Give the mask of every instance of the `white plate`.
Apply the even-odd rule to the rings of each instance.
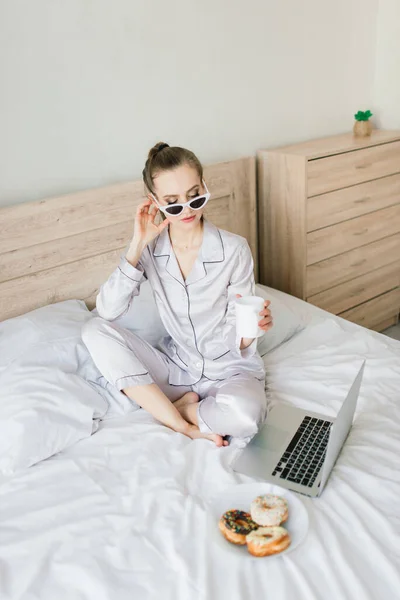
[[[258,496],[264,494],[272,494],[285,497],[288,503],[289,518],[283,525],[289,532],[291,539],[291,545],[281,553],[266,558],[270,558],[291,552],[301,544],[306,537],[309,525],[308,513],[301,500],[288,490],[269,483],[251,483],[249,484],[239,484],[231,486],[212,498],[210,502],[210,516],[209,520],[210,536],[212,543],[220,547],[221,551],[230,552],[249,559],[260,560],[254,557],[247,551],[247,547],[232,544],[225,539],[219,529],[218,522],[223,513],[231,509],[243,510],[249,513],[251,502]]]

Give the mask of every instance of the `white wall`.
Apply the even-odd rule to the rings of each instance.
[[[400,0],[379,0],[379,8],[377,26],[377,39],[374,96],[374,101],[377,111],[376,121],[382,128],[400,129]]]
[[[372,107],[377,8],[378,0],[213,0],[27,0],[0,0],[0,206],[139,177],[150,145],[159,140],[192,148],[205,163],[253,154],[257,149],[351,130],[355,110]]]

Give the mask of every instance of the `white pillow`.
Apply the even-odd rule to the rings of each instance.
[[[79,337],[83,325],[91,316],[83,301],[71,300],[42,307],[15,318],[0,322],[0,377],[3,370],[7,369],[10,362],[27,353],[31,354],[32,346],[50,340],[65,339],[69,337]]]
[[[97,428],[96,420],[105,414],[109,405],[91,384],[83,379],[82,372],[90,359],[81,339],[81,327],[92,316],[83,302],[72,300],[44,307],[21,316],[0,323],[0,475],[7,476],[47,458],[83,438],[91,435]]]
[[[280,291],[260,284],[256,284],[255,289],[255,294],[262,297],[267,300],[270,300],[270,305],[271,315],[273,319],[273,327],[258,339],[257,345],[260,356],[263,356],[284,342],[290,339],[293,335],[302,330],[305,326],[301,317],[293,311],[290,305],[290,297],[286,294]]]

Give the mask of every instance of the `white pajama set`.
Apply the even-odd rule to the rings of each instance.
[[[119,390],[138,385],[156,383],[173,403],[189,390],[199,394],[198,413],[199,428],[203,432],[245,438],[254,435],[266,415],[265,376],[264,365],[257,351],[257,339],[245,350],[240,350],[240,339],[236,336],[235,307],[236,294],[254,295],[253,259],[247,241],[238,235],[219,229],[204,218],[203,242],[189,276],[184,280],[171,244],[167,228],[145,248],[135,269],[123,256],[118,266],[101,288],[96,301],[98,316],[92,319],[84,326],[82,337],[98,369],[108,382]],[[150,283],[161,319],[168,334],[155,348],[131,331],[118,326],[114,321],[129,310],[145,278]]]

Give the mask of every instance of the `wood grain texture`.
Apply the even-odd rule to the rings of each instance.
[[[369,138],[356,138],[350,133],[258,152],[258,193],[259,215],[260,275],[261,282],[319,305],[328,310],[352,317],[360,323],[365,306],[366,315],[365,326],[379,326],[400,312],[400,303],[391,307],[389,313],[382,309],[379,320],[371,317],[368,303],[374,296],[383,295],[382,306],[397,295],[385,295],[386,291],[398,285],[398,267],[392,264],[400,258],[400,131],[375,130]]]
[[[101,254],[75,262],[61,265],[53,268],[10,280],[0,284],[0,303],[2,320],[19,315],[44,305],[77,298],[85,301],[93,298],[105,276],[109,275],[118,263],[120,251],[116,250],[109,253]]]
[[[0,320],[16,316],[43,305],[73,298],[83,299],[92,308],[98,288],[116,266],[120,255],[131,239],[136,208],[144,198],[144,189],[142,181],[135,181],[0,209]],[[207,206],[207,217],[219,227],[246,237],[251,248],[255,261],[255,270],[257,275],[257,239],[255,161],[254,157],[205,166],[204,175],[213,198]]]
[[[25,203],[0,209],[0,218],[2,234],[0,240],[0,254],[22,248],[31,247],[35,245],[75,235],[125,222],[129,220],[133,223],[136,208],[144,199],[144,188],[142,182],[130,182],[76,193],[34,202]]]
[[[400,300],[400,287],[370,300],[356,307],[342,313],[339,316],[353,322],[368,328],[374,329],[381,323],[391,318],[397,317],[399,312]]]
[[[258,155],[258,188],[259,208],[258,219],[259,229],[260,265],[260,282],[264,284],[289,293],[300,298],[304,297],[306,254],[305,222],[306,172],[306,162],[304,157],[298,156],[284,155],[279,153],[260,151]]]
[[[233,187],[229,230],[239,234],[246,238],[249,243],[253,255],[254,263],[255,281],[259,282],[259,259],[258,236],[257,209],[256,170],[256,158],[252,157],[244,161],[237,161],[235,166],[231,161],[230,166]]]
[[[400,202],[400,174],[394,175],[320,195],[311,197],[307,199],[307,231],[309,232],[369,213],[395,204]]]
[[[222,229],[230,231],[246,238],[252,251],[256,281],[258,281],[258,246],[257,223],[256,174],[256,164],[255,157],[249,157],[243,159],[222,163],[205,168],[205,177],[208,186],[213,195],[213,199],[207,206],[205,215],[215,224]],[[219,190],[218,196],[213,190]]]
[[[307,234],[307,264],[309,265],[326,259],[336,255],[400,232],[400,203],[394,206],[361,216],[356,219],[352,219],[332,226],[317,230]]]
[[[394,325],[397,325],[398,321],[398,316],[396,315],[389,318],[385,319],[377,324],[376,324],[369,328],[372,329],[378,332],[381,332],[385,330]]]
[[[390,142],[400,140],[400,131],[373,129],[371,136],[365,137],[356,137],[351,133],[346,133],[307,141],[281,147],[273,150],[271,151],[302,156],[309,160],[337,154],[345,153],[376,145]]]
[[[28,247],[21,248],[1,255],[0,274],[0,282],[22,277],[39,271],[51,269],[63,264],[74,263],[98,254],[109,252],[113,250],[121,250],[126,247],[132,234],[132,220],[130,219],[125,222],[69,236]]]
[[[339,314],[370,299],[400,286],[400,260],[391,263],[341,284],[307,298],[307,301],[325,310],[334,314]]]
[[[313,196],[390,175],[400,172],[400,140],[389,143],[362,149],[353,152],[340,154],[309,161],[307,170],[308,180],[308,197]]]
[[[307,267],[307,279],[306,288],[308,297],[355,278],[368,272],[385,266],[392,260],[400,256],[400,233],[379,240],[370,244],[356,248],[350,251],[339,254],[333,257],[311,265]]]

